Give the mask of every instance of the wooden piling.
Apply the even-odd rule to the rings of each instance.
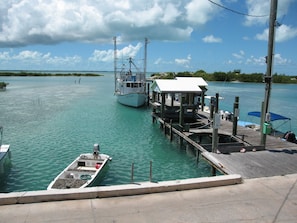
[[[131,168],[131,183],[134,183],[134,163],[132,163]]]

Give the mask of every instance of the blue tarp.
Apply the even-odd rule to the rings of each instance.
[[[270,116],[270,120],[272,121],[281,120],[291,120],[290,118],[277,114],[270,112],[269,111]],[[261,112],[255,111],[251,112],[249,112],[248,115],[257,117],[261,118]]]

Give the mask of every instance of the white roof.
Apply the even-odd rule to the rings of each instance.
[[[201,87],[202,86],[208,86],[207,82],[201,77],[176,77],[176,80],[186,82],[193,82],[199,86]]]
[[[204,79],[200,77],[194,78],[196,77],[177,77],[179,78],[167,80],[169,79],[158,79],[154,81],[156,82],[152,85],[153,91],[155,91],[161,93],[174,93],[193,92],[200,92],[202,91],[200,87],[198,86],[205,86],[209,85],[204,81]]]

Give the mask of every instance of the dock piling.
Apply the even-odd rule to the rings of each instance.
[[[233,129],[232,133],[234,136],[237,135],[237,125],[239,114],[239,97],[237,96],[236,95],[234,104],[233,109]]]
[[[131,169],[131,183],[134,183],[134,162],[132,162]]]
[[[152,161],[150,161],[150,172],[149,181],[152,182]]]

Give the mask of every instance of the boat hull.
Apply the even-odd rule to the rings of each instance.
[[[0,174],[4,174],[6,170],[9,166],[10,162],[10,145],[0,145]]]
[[[63,189],[80,188],[84,188],[90,186],[95,186],[95,184],[100,177],[109,160],[112,160],[108,155],[102,154],[96,155],[89,153],[85,154],[82,154],[79,156],[68,166],[51,182],[47,188],[48,190],[55,189]]]
[[[129,94],[118,94],[117,97],[118,102],[124,105],[132,107],[140,107],[144,105],[147,99],[146,94],[142,93],[131,93]]]

